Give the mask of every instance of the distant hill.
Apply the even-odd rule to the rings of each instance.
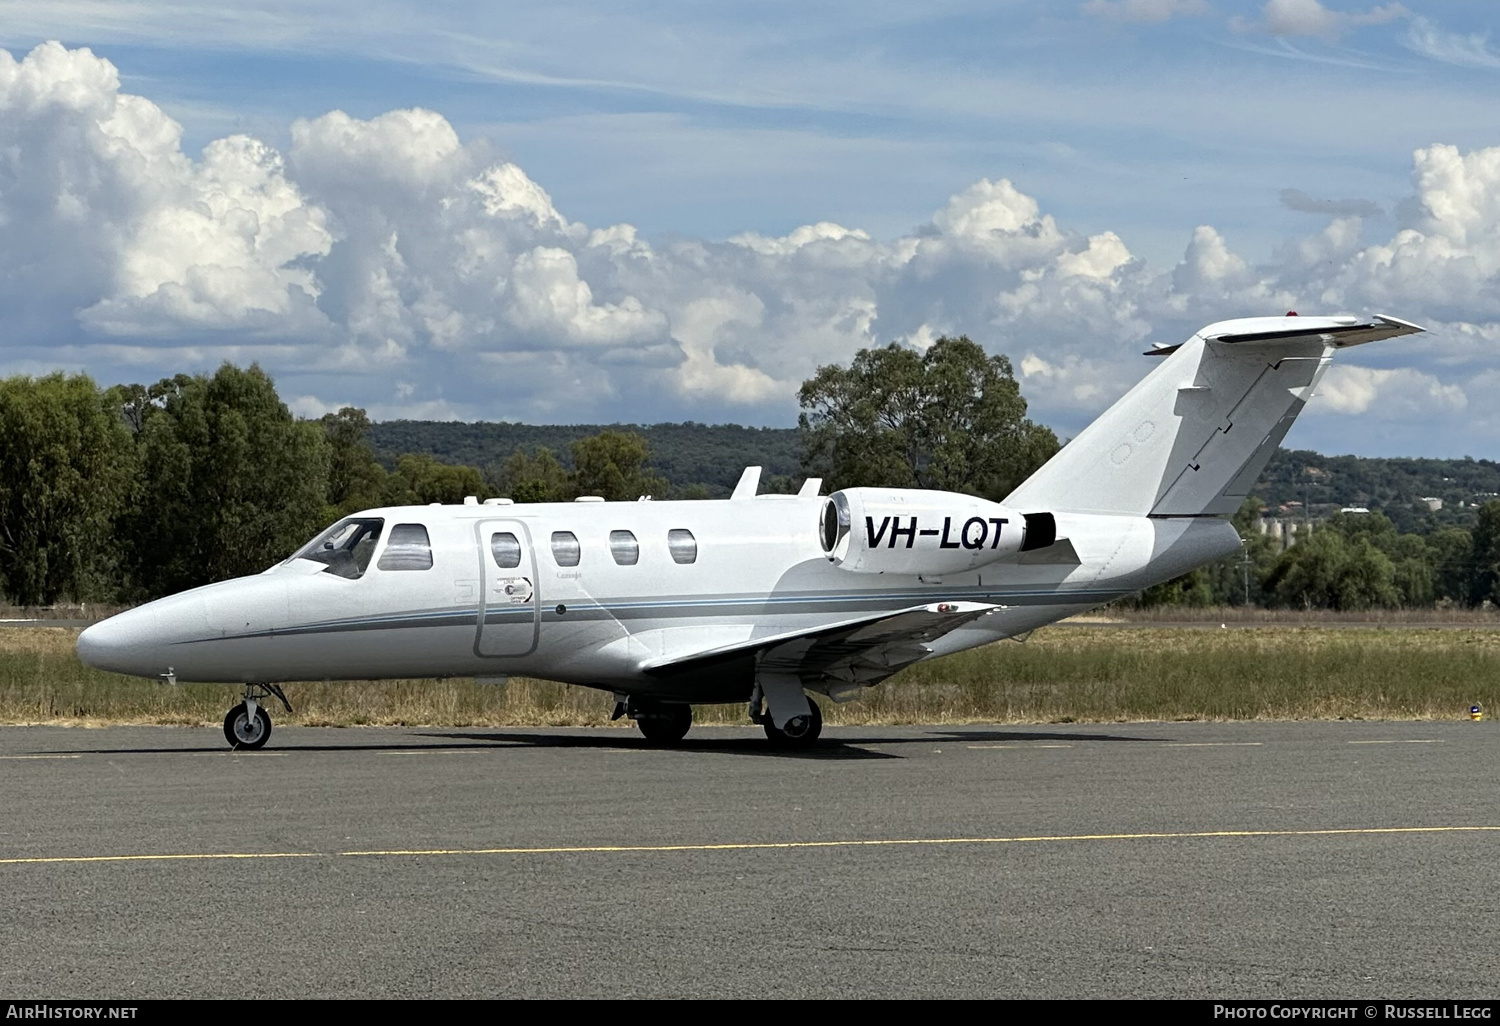
[[[709,425],[694,423],[643,425],[532,425],[501,423],[467,423],[398,420],[373,424],[370,437],[378,458],[390,467],[401,453],[425,452],[444,462],[472,465],[493,474],[518,447],[531,451],[541,447],[550,448],[564,465],[571,467],[569,443],[609,428],[638,432],[647,439],[651,453],[650,469],[666,477],[677,489],[703,484],[714,497],[727,497],[747,465],[762,465],[766,476],[797,476],[800,467],[801,443],[797,429],[751,428],[735,425]]]
[[[746,465],[762,465],[767,476],[796,477],[800,471],[801,441],[797,429],[760,428],[692,423],[644,425],[538,425],[417,421],[401,420],[373,424],[370,438],[379,458],[390,467],[402,452],[425,452],[444,462],[472,465],[493,474],[516,448],[550,447],[565,465],[571,465],[568,443],[608,428],[637,431],[647,439],[652,453],[651,468],[680,489],[703,484],[713,496],[727,496]],[[1384,511],[1404,532],[1473,521],[1473,505],[1500,495],[1500,464],[1490,460],[1378,458],[1327,456],[1307,450],[1279,450],[1272,458],[1254,492],[1274,510],[1285,504],[1310,502],[1316,516],[1340,507],[1361,506]],[[1420,500],[1428,496],[1443,499],[1443,509],[1433,514]]]
[[[1364,458],[1352,456],[1327,456],[1307,450],[1279,450],[1272,458],[1253,492],[1274,509],[1285,504],[1310,502],[1315,513],[1329,512],[1335,506],[1365,507],[1386,513],[1402,531],[1425,531],[1435,526],[1468,525],[1475,519],[1474,506],[1500,495],[1500,464],[1490,460],[1413,458]],[[1442,509],[1433,514],[1421,500],[1427,497],[1442,499]]]

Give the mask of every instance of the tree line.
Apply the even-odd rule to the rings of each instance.
[[[1479,505],[1473,528],[1448,526],[1421,533],[1400,531],[1391,518],[1380,512],[1357,513],[1341,512],[1313,523],[1288,546],[1256,528],[1262,503],[1256,497],[1247,501],[1233,520],[1245,544],[1242,555],[1198,569],[1175,580],[1148,589],[1131,601],[1139,605],[1249,605],[1265,608],[1357,610],[1500,606],[1500,499]]]
[[[286,557],[330,522],[359,509],[390,505],[462,502],[466,496],[514,495],[518,501],[566,500],[585,493],[620,499],[668,491],[666,481],[643,470],[649,450],[639,435],[607,430],[572,443],[568,470],[546,448],[531,454],[519,451],[498,475],[438,461],[427,453],[402,453],[389,469],[378,460],[367,438],[371,425],[363,409],[348,408],[313,421],[292,416],[263,370],[225,365],[212,375],[179,375],[148,386],[135,384],[102,388],[82,374],[0,379],[0,594],[20,605],[51,605],[61,600],[135,603],[211,582],[258,572]]]
[[[727,498],[745,465],[762,464],[768,476],[794,480],[809,472],[802,428],[754,428],[686,422],[649,425],[537,425],[510,423],[438,421],[385,421],[372,424],[369,437],[379,460],[390,469],[402,453],[425,452],[446,463],[471,465],[494,477],[517,447],[532,452],[541,447],[551,448],[566,469],[571,467],[570,443],[608,428],[639,434],[647,441],[650,455],[645,469],[670,481],[675,493],[689,490],[710,498]],[[1382,510],[1402,533],[1427,533],[1447,526],[1473,528],[1480,504],[1500,495],[1500,462],[1467,457],[1450,459],[1329,456],[1306,450],[1278,450],[1273,454],[1254,491],[1269,508],[1310,505],[1315,515],[1327,515],[1349,505]]]
[[[440,460],[428,451],[377,452],[366,412],[350,407],[314,420],[293,416],[262,369],[226,364],[210,375],[179,375],[150,384],[101,387],[84,375],[17,376],[0,381],[0,594],[21,605],[51,605],[61,600],[133,603],[266,569],[340,517],[365,508],[507,496],[518,502],[565,501],[587,494],[613,500],[711,497],[718,489],[701,478],[737,477],[745,463],[770,464],[762,490],[793,492],[810,473],[826,477],[831,487],[862,484],[943,488],[999,496],[1057,449],[1055,436],[1024,418],[1025,405],[1005,357],[991,357],[968,338],[942,339],[922,354],[895,346],[861,352],[849,368],[827,367],[803,386],[799,458],[789,461],[782,432],[717,427],[692,459],[673,430],[676,465],[691,467],[696,480],[676,485],[653,467],[647,438],[635,430],[607,428],[569,438],[564,447],[517,444],[507,457],[480,467]],[[736,444],[769,438],[769,458],[744,459]]]
[[[644,433],[628,428],[568,429],[562,434],[469,431],[472,445],[518,440],[508,455],[479,466],[439,459],[430,451],[377,449],[366,412],[350,407],[317,419],[296,418],[263,370],[225,365],[212,375],[180,375],[149,385],[99,386],[83,374],[0,379],[0,591],[15,604],[48,605],[62,600],[134,603],[210,582],[260,571],[284,558],[333,520],[365,508],[507,496],[518,502],[566,501],[586,494],[613,500],[713,497],[750,462],[771,466],[762,490],[792,492],[810,475],[825,478],[825,490],[861,485],[942,489],[1001,499],[1059,449],[1054,433],[1031,420],[1009,361],[961,337],[939,339],[924,351],[893,345],[859,351],[848,366],[823,366],[801,386],[796,468],[785,451],[785,434],[767,429],[706,428],[715,441],[694,458],[681,453],[694,425],[661,425],[695,480],[679,484],[663,474]],[[1346,512],[1314,523],[1291,544],[1261,531],[1259,500],[1248,501],[1234,520],[1245,541],[1244,554],[1149,589],[1132,601],[1142,604],[1236,604],[1341,610],[1500,603],[1500,499],[1461,505],[1464,522]],[[1268,473],[1273,492],[1326,488],[1329,471],[1312,475],[1306,453],[1279,454]],[[1455,495],[1500,479],[1500,467],[1467,459],[1447,467]],[[766,455],[743,446],[757,439],[775,441]],[[422,441],[409,422],[398,422],[413,445]],[[558,446],[535,444],[538,438],[562,439]]]
[[[540,425],[498,422],[423,421],[399,420],[373,423],[368,437],[381,464],[393,468],[401,453],[424,452],[445,463],[474,466],[492,478],[500,476],[509,457],[518,449],[534,454],[540,448],[549,448],[565,469],[572,469],[571,443],[611,430],[641,436],[649,448],[647,472],[670,481],[674,495],[687,493],[708,498],[727,498],[746,465],[762,465],[768,482],[771,478],[794,480],[802,473],[802,438],[797,428],[755,428],[731,424],[713,425],[692,422],[643,425]]]

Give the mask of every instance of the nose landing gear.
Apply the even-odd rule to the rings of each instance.
[[[271,720],[265,709],[257,705],[252,713],[248,703],[243,702],[230,710],[224,721],[224,734],[230,745],[237,750],[254,750],[263,747],[269,738],[271,731]]]
[[[262,748],[270,737],[272,726],[270,716],[260,703],[262,699],[273,696],[280,700],[287,712],[291,713],[292,709],[281,688],[275,684],[246,683],[245,687],[244,700],[230,710],[224,721],[224,734],[231,747],[236,750],[256,750]]]

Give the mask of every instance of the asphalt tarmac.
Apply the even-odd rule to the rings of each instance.
[[[632,729],[277,729],[263,753],[230,754],[217,730],[177,728],[0,728],[0,998],[265,997],[886,997],[1496,998],[1500,983],[1500,729],[1466,721],[833,729],[814,753],[775,754],[751,728],[697,728],[680,750],[650,749]]]

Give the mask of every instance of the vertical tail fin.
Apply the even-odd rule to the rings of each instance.
[[[1293,316],[1220,321],[1201,330],[1183,344],[1147,353],[1164,361],[1003,501],[1016,508],[1164,516],[1226,515],[1237,510],[1309,398],[1336,349],[1425,330],[1413,324],[1383,315],[1366,322],[1353,317],[1301,317]]]

